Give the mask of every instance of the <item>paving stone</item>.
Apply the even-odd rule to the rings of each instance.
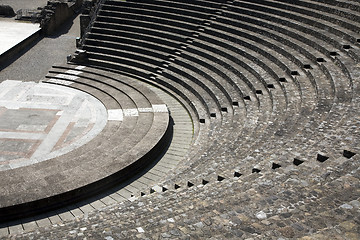
[[[102,195],[89,205],[80,207],[85,216],[67,221],[59,225],[42,227],[32,232],[14,235],[18,239],[37,238],[137,239],[324,239],[359,239],[358,215],[360,192],[359,165],[359,98],[358,33],[357,20],[359,13],[355,2],[338,1],[336,6],[331,2],[303,0],[299,2],[259,1],[168,1],[166,8],[161,1],[149,0],[141,4],[131,1],[105,1],[83,47],[87,50],[88,64],[117,71],[112,76],[119,81],[125,80],[135,84],[134,78],[150,83],[165,104],[176,103],[171,113],[175,122],[173,140],[166,154],[176,156],[180,161],[166,161],[166,156],[137,181],[115,191],[121,198],[112,197],[113,200],[130,199],[118,203]],[[192,122],[183,123],[185,108],[189,112]],[[160,87],[175,96],[167,102],[168,95],[155,86]],[[158,191],[151,195],[150,189],[155,186]],[[74,82],[78,75],[70,74]],[[149,106],[144,106],[141,111],[148,111]],[[78,65],[65,67],[74,70]],[[58,72],[52,69],[49,77]],[[176,125],[177,116],[182,120]],[[103,75],[110,74],[98,69]],[[194,133],[194,141],[189,145]],[[64,79],[70,80],[66,73]],[[139,117],[149,113],[140,113]],[[99,82],[101,73],[96,78]]]

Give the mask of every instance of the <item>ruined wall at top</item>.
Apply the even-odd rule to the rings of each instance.
[[[50,35],[54,33],[58,28],[60,26],[65,22],[75,15],[77,10],[82,6],[84,0],[74,0],[70,1],[62,0],[50,0],[47,5],[42,9],[41,14],[41,18],[40,27],[42,28],[45,35]]]

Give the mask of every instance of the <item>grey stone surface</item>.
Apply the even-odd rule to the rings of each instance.
[[[143,168],[154,160],[153,156],[145,156],[150,151],[160,152],[164,147],[162,141],[167,141],[169,116],[167,108],[155,94],[144,86],[138,88],[134,86],[126,87],[118,82],[118,88],[110,87],[104,82],[95,84],[92,88],[82,84],[90,80],[85,78],[81,81],[75,82],[83,71],[67,70],[62,74],[58,74],[53,77],[59,79],[65,78],[69,82],[65,85],[87,92],[100,100],[108,110],[120,110],[121,119],[108,118],[108,113],[102,113],[94,107],[89,98],[83,105],[84,99],[77,95],[64,101],[58,101],[71,104],[75,102],[81,103],[72,106],[78,106],[77,110],[71,106],[62,111],[58,123],[64,115],[64,120],[75,117],[74,129],[80,120],[86,120],[86,115],[90,114],[90,121],[99,117],[101,123],[104,119],[107,127],[91,141],[91,136],[84,136],[87,142],[82,146],[75,142],[69,146],[78,148],[64,155],[57,155],[51,156],[47,151],[57,144],[66,131],[66,124],[53,125],[54,133],[50,132],[34,153],[34,158],[37,159],[42,154],[48,157],[53,157],[50,160],[18,169],[6,170],[1,173],[4,179],[8,179],[2,188],[4,198],[1,203],[3,207],[15,205],[32,201],[44,201],[51,196],[62,195],[80,188],[86,188],[94,182],[100,181],[108,176],[107,184],[111,184],[111,181],[123,181],[134,174],[130,171],[136,171]],[[104,198],[93,206],[96,209],[111,202],[111,198]],[[14,185],[22,185],[22,189],[34,189],[26,192],[21,197],[21,192],[15,192]],[[137,110],[146,105],[151,107],[148,111],[144,112]],[[37,172],[33,175],[26,174],[27,168]],[[4,96],[11,96],[12,88],[4,88],[8,92]],[[59,197],[56,203],[72,200]],[[55,104],[61,94],[54,92]],[[103,81],[114,81],[109,77],[103,77]],[[31,103],[37,97],[26,97]],[[65,96],[75,90],[63,91]],[[43,93],[39,90],[32,90],[41,96]],[[14,101],[10,101],[13,107],[18,107]],[[102,130],[94,124],[94,128],[98,131]],[[97,89],[108,90],[105,94]],[[142,97],[147,102],[138,102]],[[97,188],[107,188],[106,184]],[[40,86],[48,86],[45,82]],[[126,108],[134,105],[136,108]],[[136,162],[142,160],[141,165]],[[54,103],[48,106],[55,107]],[[15,121],[16,127],[20,124]],[[120,177],[115,177],[121,172]],[[83,194],[88,194],[83,189]],[[40,104],[36,100],[34,104]],[[46,96],[51,97],[48,92]],[[59,89],[66,89],[64,86]],[[70,79],[72,73],[74,77]],[[40,118],[45,122],[45,118]],[[26,181],[21,180],[26,177]],[[94,189],[89,191],[98,191]]]
[[[147,239],[359,239],[359,140],[359,82],[360,76],[359,53],[358,3],[345,1],[330,2],[305,0],[293,2],[267,0],[263,1],[159,1],[151,0],[140,3],[133,1],[107,1],[85,44],[89,64],[110,69],[161,88],[176,97],[187,110],[193,121],[194,138],[190,149],[185,149],[180,139],[174,139],[174,143],[179,145],[168,153],[185,158],[171,168],[171,164],[158,164],[136,182],[130,183],[117,192],[128,201],[112,204],[105,194],[82,206],[85,214],[74,220],[28,233],[11,235],[15,238],[32,238]],[[146,189],[146,183],[151,175],[158,176],[156,187]],[[190,126],[177,124],[186,133],[192,132]],[[59,72],[51,72],[50,79]],[[175,108],[170,114],[177,115]],[[114,81],[110,86],[118,86]],[[127,111],[131,115],[137,112]]]
[[[0,96],[0,107],[1,111],[0,118],[0,159],[7,160],[0,163],[5,170],[7,165],[13,169],[19,167],[23,167],[35,163],[43,161],[62,155],[92,140],[105,126],[107,122],[107,116],[106,109],[99,100],[80,91],[59,86],[41,83],[12,81],[5,81],[0,84],[1,91]]]

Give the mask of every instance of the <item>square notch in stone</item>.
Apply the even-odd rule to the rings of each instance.
[[[238,178],[242,176],[243,175],[239,172],[235,171],[234,173],[234,177],[237,177]]]
[[[324,58],[318,57],[320,58],[316,58],[316,61],[320,63],[321,62],[326,62]]]
[[[210,182],[204,179],[202,181],[202,185],[205,185],[209,183]]]
[[[293,164],[296,166],[298,166],[302,164],[303,163],[305,162],[299,159],[295,158],[294,157]]]
[[[272,164],[272,169],[274,170],[281,167],[281,165],[274,162]]]
[[[343,44],[343,49],[347,50],[351,48],[351,46],[347,44],[345,44],[344,46]]]
[[[238,107],[239,105],[240,104],[236,101],[235,101],[231,103],[233,104],[231,105]]]
[[[244,96],[244,98],[243,96],[244,100],[246,100],[251,101],[251,100],[250,96]]]
[[[261,95],[263,94],[262,90],[256,90],[256,92],[255,90],[256,94]]]
[[[275,88],[274,84],[267,84],[267,87],[270,89],[275,89]]]
[[[279,82],[287,82],[286,78],[282,77],[280,77],[279,80]]]
[[[200,120],[199,118],[199,122],[203,124],[205,123],[205,119],[201,118]]]
[[[329,157],[322,154],[319,154],[318,152],[317,157],[317,161],[322,162],[324,162],[329,159]]]
[[[313,68],[311,66],[310,64],[305,64],[304,63],[303,68],[308,70]]]
[[[222,112],[226,112],[227,114],[228,110],[227,107],[222,107],[221,110]]]
[[[210,113],[210,117],[212,118],[216,118],[216,113]]]
[[[298,71],[291,71],[291,75],[293,76],[297,76],[300,75]]]
[[[344,150],[343,152],[343,156],[349,159],[351,158],[355,155],[357,154],[353,152],[348,150]]]

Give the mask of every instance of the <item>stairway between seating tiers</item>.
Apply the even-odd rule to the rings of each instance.
[[[131,78],[152,85],[158,95],[165,91],[181,102],[191,116],[194,126],[194,138],[191,147],[177,153],[187,158],[174,163],[165,173],[123,199],[124,204],[109,202],[79,221],[71,221],[59,228],[40,229],[38,233],[61,237],[75,228],[88,227],[84,232],[96,237],[107,237],[99,229],[109,228],[109,232],[118,233],[120,237],[166,237],[169,231],[175,237],[251,238],[258,239],[281,237],[291,238],[311,236],[315,239],[323,234],[330,238],[346,232],[347,236],[360,237],[353,226],[360,219],[356,216],[360,197],[358,172],[359,168],[359,82],[360,78],[359,55],[359,33],[360,5],[355,1],[309,1],[237,0],[233,1],[175,0],[111,1],[104,2],[83,46],[88,56],[87,68],[94,72],[85,73],[75,85],[87,89],[91,86],[107,92],[114,88],[131,88],[126,81],[134,82]],[[124,77],[124,82],[100,78],[96,71],[113,74]],[[54,68],[48,76],[54,78],[65,69]],[[116,98],[121,105],[129,96],[120,94]],[[37,232],[22,236],[37,236]],[[144,104],[140,99],[135,104]]]

